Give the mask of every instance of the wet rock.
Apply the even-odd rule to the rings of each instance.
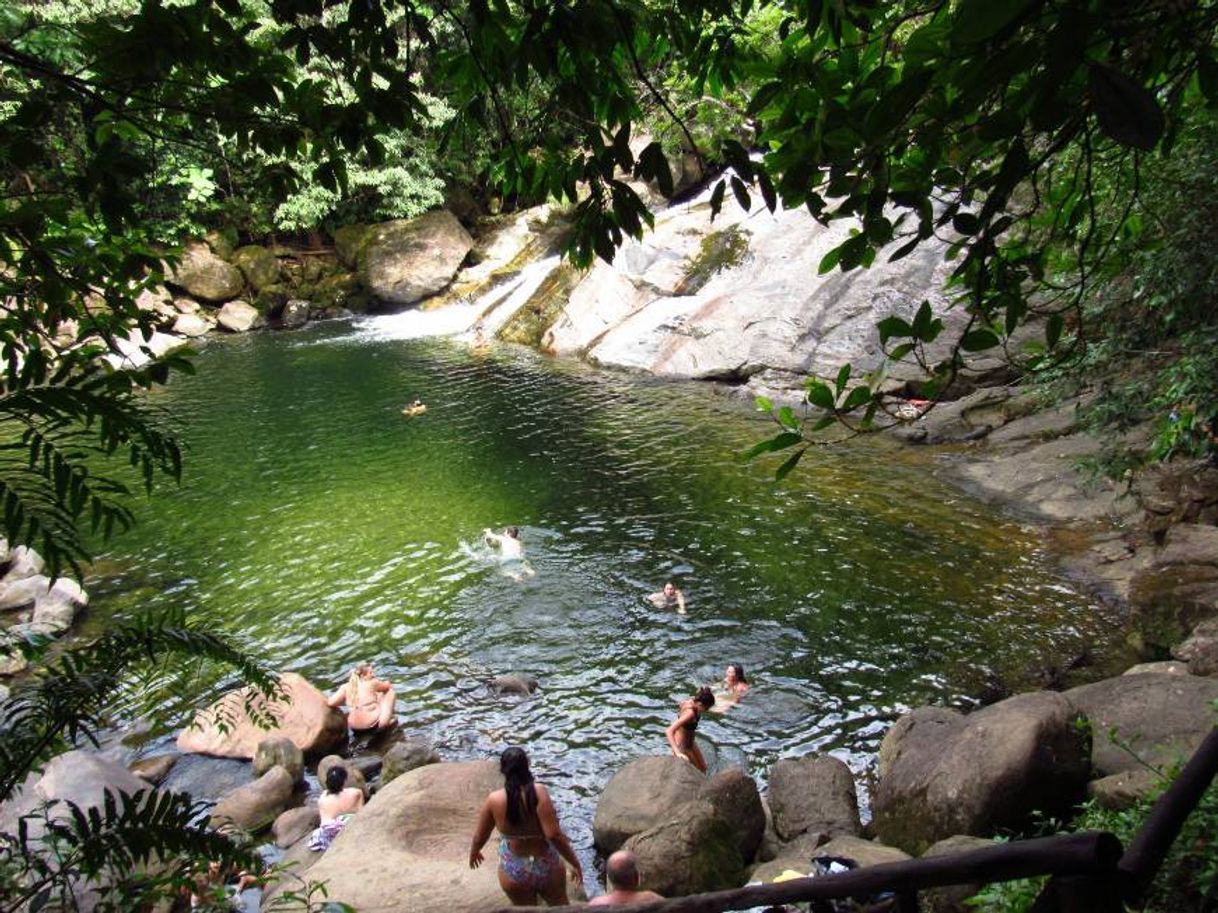
[[[774,764],[769,778],[768,801],[774,817],[775,829],[780,840],[789,841],[807,831],[817,831],[831,835],[859,835],[862,831],[853,776],[848,766],[838,759],[827,755],[809,755],[796,759],[781,759]]]
[[[4,573],[5,582],[42,574],[45,568],[45,561],[38,553],[26,546],[20,545],[11,549],[7,556],[8,566]]]
[[[604,856],[618,849],[631,837],[674,818],[676,812],[695,798],[706,782],[705,777],[690,764],[678,758],[668,756],[639,758],[627,764],[616,773],[605,787],[598,802],[593,824],[594,841],[597,848]]]
[[[431,744],[421,739],[408,739],[391,747],[384,756],[381,772],[381,785],[390,782],[406,772],[429,764],[440,763],[442,759]]]
[[[281,736],[264,739],[258,743],[252,761],[252,773],[254,777],[260,777],[276,765],[282,766],[292,777],[295,783],[303,781],[304,767],[303,752],[291,739]]]
[[[1113,810],[1121,810],[1131,807],[1141,800],[1159,792],[1165,785],[1164,778],[1142,767],[1137,767],[1107,776],[1089,783],[1087,787],[1087,795],[1102,807]]]
[[[279,678],[284,694],[271,703],[248,687],[231,692],[197,716],[193,724],[179,734],[177,744],[179,751],[210,754],[223,757],[252,758],[259,742],[270,736],[283,735],[290,739],[306,754],[318,754],[343,741],[347,734],[346,717],[328,705],[325,695],[297,673],[285,673]],[[261,728],[249,717],[245,705],[250,701],[255,708],[276,715],[276,723],[269,731]],[[220,720],[228,721],[227,730],[221,731]]]
[[[487,794],[503,785],[497,762],[490,760],[430,765],[408,772],[381,789],[353,819],[309,871],[309,879],[326,883],[329,901],[346,903],[361,911],[445,910],[449,913],[478,913],[501,908],[506,902],[497,878],[497,840],[490,840],[484,850],[485,862],[479,869],[469,869],[467,862],[472,825]]]
[[[976,907],[970,905],[966,902],[982,889],[982,883],[967,883],[936,888],[925,891],[919,895],[926,913],[975,913]],[[955,835],[933,844],[921,857],[925,859],[958,854],[993,847],[994,841],[966,835]]]
[[[472,238],[451,213],[442,210],[425,214],[411,220],[398,220],[371,226],[360,248],[358,263],[361,282],[375,298],[393,307],[409,306],[439,292],[450,283],[473,244]]]
[[[1177,659],[1187,663],[1188,671],[1192,674],[1203,676],[1218,676],[1218,618],[1213,618],[1198,625],[1184,642],[1173,650],[1173,654]]]
[[[265,248],[255,245],[249,245],[236,249],[230,260],[241,272],[250,286],[256,290],[260,290],[277,282],[280,277],[280,268],[278,260],[273,253]]]
[[[317,777],[323,788],[330,769],[336,766],[343,766],[347,771],[346,786],[359,788],[367,799],[369,795],[369,789],[362,771],[357,767],[351,764],[348,760],[337,755],[327,755],[318,763],[317,772]]]
[[[637,855],[640,870],[644,875],[644,888],[655,891],[668,898],[736,887],[744,882],[745,864],[740,852],[736,832],[707,801],[695,801],[676,817],[634,835],[623,846]]]
[[[217,316],[217,325],[226,331],[237,333],[245,332],[263,325],[264,321],[256,308],[243,301],[230,301],[221,308]]]
[[[766,816],[756,784],[752,778],[739,768],[729,768],[713,776],[700,792],[700,798],[710,804],[718,816],[731,825],[736,835],[737,847],[744,863],[751,863],[756,856],[765,832]]]
[[[1183,639],[1197,624],[1218,614],[1218,527],[1179,523],[1167,531],[1162,547],[1151,552],[1130,584],[1130,599],[1135,613],[1137,626],[1146,644],[1169,648]]]
[[[286,329],[294,329],[306,325],[310,316],[310,302],[302,299],[289,299],[284,305],[279,317],[279,324]]]
[[[810,870],[812,857],[818,853],[820,847],[829,841],[829,836],[818,832],[805,832],[791,842],[779,845],[772,859],[766,861],[755,867],[750,874],[750,880],[770,882],[788,870],[800,872],[805,874]]]
[[[383,758],[376,755],[365,755],[361,756],[345,758],[347,766],[358,771],[367,779],[374,777],[380,772],[383,766]]]
[[[212,802],[242,786],[249,783],[251,774],[250,767],[247,761],[192,754],[182,754],[161,784],[166,791],[185,792],[195,800]]]
[[[282,767],[275,766],[253,782],[245,785],[222,797],[213,809],[210,818],[210,825],[218,828],[235,827],[252,834],[270,826],[274,821],[292,802],[295,783],[290,773]]]
[[[153,785],[159,785],[166,779],[180,756],[175,754],[163,754],[139,759],[128,765],[128,769],[137,776]]]
[[[887,732],[881,750],[878,785],[873,802],[873,822],[877,835],[887,844],[917,852],[946,837],[958,834],[985,836],[1004,828],[1018,829],[1034,811],[1063,815],[1082,796],[1089,770],[1087,733],[1078,724],[1078,710],[1060,694],[1045,692],[1015,696],[966,716],[934,708],[924,708],[902,718]],[[1132,676],[1124,680],[1137,682],[1147,676]]]
[[[772,812],[764,796],[762,798],[762,805],[765,818],[765,827],[761,843],[756,854],[756,859],[760,862],[768,862],[779,857],[782,847],[782,842],[778,836],[774,826]]]
[[[277,847],[287,848],[306,837],[320,825],[320,816],[316,806],[310,805],[288,809],[277,816],[272,824],[271,831]]]
[[[509,674],[494,677],[490,683],[491,689],[498,694],[509,694],[528,695],[535,692],[539,684],[537,679],[529,675]]]
[[[1090,720],[1093,740],[1092,766],[1101,777],[1139,767],[1143,763],[1162,769],[1190,756],[1214,725],[1210,703],[1218,698],[1218,680],[1193,676],[1142,674],[1111,678],[1069,690],[1063,695]],[[1109,733],[1115,728],[1118,742],[1114,742]]]
[[[237,297],[244,287],[244,277],[238,268],[215,255],[206,244],[195,242],[187,245],[182,253],[181,260],[168,277],[169,283],[183,290],[195,299],[211,303],[221,303]]]

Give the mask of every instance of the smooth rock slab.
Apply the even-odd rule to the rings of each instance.
[[[286,809],[273,822],[271,829],[276,845],[286,849],[309,835],[321,823],[318,808],[314,805]]]
[[[1083,712],[1091,722],[1094,744],[1091,762],[1097,774],[1102,777],[1139,767],[1142,762],[1164,769],[1190,756],[1213,727],[1215,718],[1209,702],[1218,699],[1218,680],[1193,676],[1142,674],[1111,678],[1069,690],[1063,695]],[[1114,728],[1118,739],[1114,741],[1109,734]]]
[[[262,319],[257,309],[243,301],[230,301],[221,308],[217,316],[217,323],[222,329],[235,333],[245,332],[262,325]]]
[[[326,696],[297,673],[284,673],[279,679],[284,691],[283,698],[268,705],[264,697],[253,698],[255,706],[276,715],[276,724],[269,730],[258,727],[246,712],[245,703],[252,698],[252,689],[246,688],[229,693],[196,717],[195,722],[180,733],[177,740],[178,750],[219,756],[252,759],[260,741],[277,734],[289,738],[306,754],[320,753],[344,740],[347,732],[346,717],[327,705]],[[219,721],[228,718],[228,731],[220,731]]]
[[[128,769],[138,777],[154,785],[159,785],[167,778],[180,756],[175,754],[164,754],[139,759],[129,764]]]
[[[243,786],[223,797],[212,810],[210,824],[214,827],[234,826],[250,833],[256,833],[271,825],[292,801],[295,784],[291,774],[281,766],[275,766],[252,783]]]

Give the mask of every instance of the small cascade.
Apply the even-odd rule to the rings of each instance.
[[[436,308],[412,309],[392,314],[370,316],[357,321],[355,325],[359,338],[372,341],[414,339],[443,336],[459,336],[472,337],[475,324],[482,320],[484,335],[490,339],[522,306],[528,302],[551,273],[560,265],[561,257],[552,255],[526,265],[515,275],[471,299],[467,298]]]

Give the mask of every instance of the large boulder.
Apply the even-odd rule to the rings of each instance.
[[[281,735],[291,740],[306,754],[318,754],[342,741],[347,735],[346,719],[340,712],[328,706],[325,695],[297,673],[285,673],[279,678],[283,694],[271,703],[248,687],[231,692],[196,717],[194,722],[178,735],[177,744],[178,750],[219,756],[252,759],[260,741],[270,736]],[[260,727],[250,718],[246,703],[263,713],[269,712],[277,718],[270,730]]]
[[[306,325],[310,315],[310,303],[306,300],[293,298],[287,301],[280,312],[278,320],[281,327],[287,329],[295,329]]]
[[[740,853],[736,833],[732,826],[719,815],[709,802],[696,801],[677,816],[631,837],[623,846],[637,855],[640,870],[644,875],[644,888],[672,897],[731,888],[741,885],[745,878],[745,862]]]
[[[183,251],[180,261],[167,279],[170,284],[182,289],[194,298],[211,303],[220,303],[238,297],[244,286],[244,277],[239,269],[215,255],[207,244],[195,242],[187,245]]]
[[[362,913],[417,913],[422,910],[442,910],[446,913],[482,913],[509,905],[497,881],[497,840],[490,840],[484,849],[485,863],[472,871],[467,863],[472,828],[487,794],[503,785],[495,760],[428,765],[405,774],[381,789],[351,821],[310,871],[308,879],[326,883],[329,900],[349,904]]]
[[[826,755],[807,755],[800,758],[781,759],[774,764],[769,777],[768,802],[773,815],[777,836],[784,841],[791,841],[804,832],[820,832],[834,837],[840,835],[860,835],[862,831],[853,776],[848,766],[839,759]]]
[[[619,848],[631,837],[670,820],[680,808],[694,800],[706,782],[704,776],[688,763],[672,756],[639,758],[627,764],[614,775],[602,792],[594,818],[593,827],[595,847],[606,856]]]
[[[292,802],[295,782],[291,774],[281,766],[276,765],[252,783],[247,784],[222,797],[211,812],[210,824],[215,827],[235,827],[250,833],[256,833],[270,826],[276,819]]]
[[[844,835],[835,838],[817,849],[816,856],[837,856],[853,859],[862,868],[895,862],[907,861],[911,857],[900,849],[875,841],[867,840],[857,836]]]
[[[256,308],[243,301],[230,301],[221,308],[217,316],[217,323],[219,327],[230,332],[237,333],[246,332],[262,325],[264,321]]]
[[[745,863],[751,863],[758,853],[766,828],[766,815],[755,781],[740,768],[729,768],[713,776],[703,789],[699,797],[711,805],[717,815],[732,826],[736,836],[737,846]]]
[[[1090,719],[1093,738],[1092,765],[1099,776],[1103,777],[1147,764],[1163,769],[1182,759],[1187,759],[1214,726],[1214,715],[1209,704],[1218,698],[1218,679],[1149,673],[1111,678],[1069,690],[1063,695]],[[1115,730],[1116,742],[1109,734]]]
[[[878,837],[886,843],[916,854],[942,838],[958,834],[986,836],[1000,829],[1021,827],[1035,811],[1062,815],[1082,796],[1089,771],[1089,738],[1074,705],[1060,694],[1043,692],[1016,696],[966,716],[934,708],[923,708],[899,720],[886,735],[881,750],[878,786],[873,801],[873,822]],[[1150,676],[1131,676],[1124,680],[1137,682]]]
[[[973,913],[978,908],[968,904],[968,900],[982,889],[982,884],[974,882],[931,889],[923,892],[920,897],[924,909],[930,913]],[[994,847],[994,841],[966,835],[954,835],[934,844],[923,854],[922,858],[933,858],[958,854]]]
[[[1112,810],[1123,810],[1162,791],[1165,784],[1165,777],[1143,767],[1137,767],[1091,781],[1087,787],[1087,796],[1095,801],[1101,807]]]
[[[304,759],[302,750],[289,738],[282,736],[277,736],[264,739],[257,744],[252,763],[252,772],[255,777],[260,777],[276,765],[281,766],[292,776],[293,782],[302,782],[304,772]]]
[[[277,282],[280,277],[280,268],[278,260],[272,252],[263,247],[255,245],[248,245],[237,249],[232,256],[231,261],[242,273],[250,286],[256,290],[260,290]]]
[[[507,674],[494,677],[490,682],[489,687],[497,694],[506,694],[529,695],[537,690],[539,683],[535,677],[525,674]]]
[[[359,255],[359,275],[362,282],[377,299],[392,306],[401,307],[409,306],[439,292],[450,283],[473,244],[472,238],[451,213],[442,210],[425,214],[411,220],[397,220],[372,226],[362,244]]]
[[[172,332],[188,338],[195,338],[206,335],[212,329],[213,324],[198,313],[180,313],[176,318],[172,326]]]
[[[411,770],[431,764],[440,763],[442,759],[431,744],[421,739],[408,739],[391,747],[384,756],[381,769],[381,784],[384,785]]]

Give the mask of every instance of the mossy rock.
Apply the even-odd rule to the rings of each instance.
[[[236,249],[239,234],[235,228],[228,227],[210,231],[206,234],[204,239],[213,254],[226,261],[231,259]]]
[[[696,294],[720,271],[741,264],[751,257],[749,232],[738,226],[733,226],[721,231],[711,233],[703,239],[699,254],[691,258],[684,278],[677,289],[677,294],[688,295]]]
[[[505,341],[540,348],[545,334],[560,316],[569,301],[571,292],[580,279],[580,274],[568,264],[562,264],[553,270],[524,305],[520,307],[498,332],[497,337]]]
[[[281,284],[273,284],[258,290],[251,303],[264,316],[275,316],[279,313],[290,298],[295,297],[287,287]]]
[[[339,269],[339,261],[326,256],[314,255],[304,258],[302,273],[305,280],[316,283],[325,277],[334,273]]]
[[[239,268],[250,286],[257,291],[277,283],[280,279],[280,267],[278,259],[267,249],[256,245],[246,245],[234,251],[231,258],[232,263]]]
[[[352,273],[343,272],[327,276],[317,282],[311,300],[316,304],[323,307],[346,306],[348,299],[360,290],[360,285],[357,277]]]
[[[341,227],[334,231],[333,237],[336,254],[341,264],[349,268],[354,268],[357,264],[359,252],[364,240],[368,233],[370,226],[362,223],[358,223]]]

